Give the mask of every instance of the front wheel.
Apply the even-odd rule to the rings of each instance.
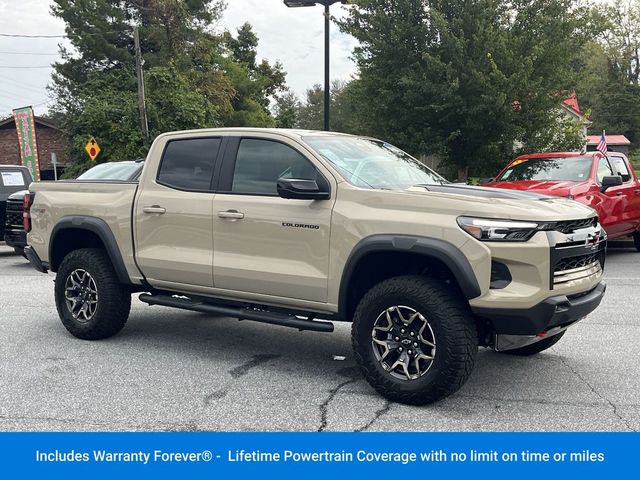
[[[128,319],[131,303],[131,294],[120,282],[106,252],[101,249],[81,249],[69,253],[62,261],[55,280],[55,296],[57,309],[62,323],[70,333],[78,338],[89,340],[96,340],[110,337],[121,331]]]
[[[403,276],[386,280],[373,287],[361,300],[354,315],[352,331],[352,342],[356,359],[366,379],[377,391],[390,400],[411,405],[422,405],[432,403],[451,395],[465,383],[473,369],[478,348],[477,329],[464,299],[441,282],[421,276]]]

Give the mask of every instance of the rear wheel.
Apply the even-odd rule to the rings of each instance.
[[[390,400],[408,404],[421,405],[438,401],[457,391],[467,380],[473,368],[478,348],[476,327],[464,299],[436,280],[418,276],[404,276],[386,280],[373,287],[361,300],[354,315],[352,331],[352,340],[356,360],[368,382],[380,393]]]
[[[118,333],[125,325],[130,312],[131,296],[128,290],[120,284],[109,258],[103,249],[81,249],[69,253],[62,261],[55,280],[55,296],[58,313],[65,328],[73,335],[81,339],[96,340],[110,337]]]
[[[566,330],[553,336],[546,338],[535,343],[521,348],[499,352],[500,353],[521,356],[529,356],[534,355],[548,349],[554,345],[563,337],[566,332]]]
[[[640,232],[635,232],[633,235],[633,239],[635,247],[638,252],[640,252]]]

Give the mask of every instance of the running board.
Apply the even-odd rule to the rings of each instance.
[[[139,296],[140,300],[150,305],[157,305],[176,308],[237,318],[240,320],[248,320],[294,328],[301,331],[305,330],[321,332],[333,332],[334,326],[332,322],[312,320],[310,316],[310,318],[305,319],[292,315],[255,309],[225,306],[195,301],[184,297],[177,297],[166,295],[155,295],[144,293]]]

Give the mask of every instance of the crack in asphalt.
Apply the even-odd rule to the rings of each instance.
[[[382,408],[378,410],[374,413],[374,418],[362,427],[355,430],[357,432],[362,432],[366,431],[376,422],[383,416],[387,414],[390,410],[393,404],[391,401],[387,400]]]
[[[575,407],[596,407],[601,406],[601,403],[591,402],[575,402],[557,401],[541,399],[528,399],[506,398],[502,398],[478,395],[467,395],[458,393],[455,398],[460,398],[493,402],[514,403],[518,403],[538,405],[564,406]],[[630,406],[636,406],[635,404]]]
[[[241,365],[230,370],[229,373],[234,379],[236,379],[245,375],[252,369],[258,366],[271,360],[276,359],[280,357],[280,355],[270,354],[262,354],[258,355],[254,355],[251,360]]]
[[[348,367],[337,371],[336,373],[341,376],[348,378],[329,391],[329,395],[319,407],[321,420],[320,421],[320,425],[317,431],[322,432],[326,430],[328,423],[328,412],[329,406],[341,389],[350,384],[357,382],[361,377],[360,371],[358,367]]]
[[[574,367],[567,361],[561,356],[558,356],[559,362],[566,367],[579,379],[598,397],[607,403],[611,408],[615,416],[626,426],[628,430],[634,432],[638,431],[632,427],[627,419],[624,418],[618,411],[618,407],[607,397],[596,390]]]
[[[230,370],[229,373],[234,380],[239,378],[249,373],[249,371],[271,360],[278,359],[281,355],[271,354],[260,354],[252,356],[252,359]],[[224,399],[228,393],[231,386],[227,385],[223,388],[215,391],[209,394],[204,397],[204,405],[208,406],[216,400]]]

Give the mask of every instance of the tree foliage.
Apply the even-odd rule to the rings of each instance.
[[[88,137],[95,136],[103,150],[99,161],[135,158],[145,155],[148,146],[143,143],[138,110],[133,27],[138,25],[144,64],[148,120],[151,139],[164,131],[232,125],[273,126],[275,121],[270,112],[271,102],[286,89],[285,74],[281,65],[257,60],[258,39],[249,24],[242,25],[235,34],[227,31],[220,34],[210,28],[221,19],[225,3],[219,0],[54,0],[52,13],[63,20],[73,48],[62,52],[64,60],[56,64],[51,88],[57,101],[50,114],[59,119],[71,136],[70,157],[82,163],[73,173],[88,166],[82,148]]]
[[[579,6],[575,0],[397,0],[357,0],[350,15],[340,22],[340,27],[361,42],[354,53],[359,69],[358,92],[370,102],[358,101],[359,116],[365,119],[363,127],[371,133],[384,137],[413,152],[443,154],[459,171],[459,177],[465,177],[468,169],[479,171],[494,169],[512,155],[514,144],[520,143],[525,150],[535,145],[537,149],[556,146],[558,97],[573,86],[575,73],[569,59],[586,42],[593,28],[590,10]],[[544,145],[543,138],[554,139],[554,144]],[[567,131],[569,141],[573,142],[573,136]]]

